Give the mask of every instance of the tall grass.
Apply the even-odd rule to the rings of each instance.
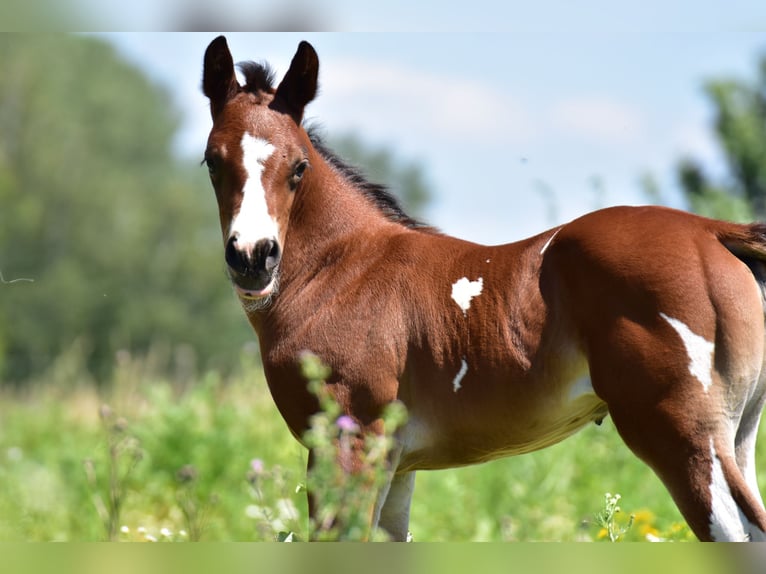
[[[22,391],[0,393],[0,541],[199,540],[249,541],[308,538],[305,467],[307,456],[287,430],[271,400],[255,356],[245,352],[235,374],[225,379],[213,372],[181,381],[159,375],[150,358],[119,357],[114,379],[101,391],[83,375],[75,354],[60,361],[47,377]],[[692,539],[688,529],[659,480],[623,446],[608,418],[602,426],[590,426],[566,441],[543,451],[463,469],[418,473],[410,527],[416,541],[609,540],[613,532],[620,540]],[[605,515],[605,493],[620,493],[619,510]],[[759,451],[762,460],[766,443],[762,436]]]

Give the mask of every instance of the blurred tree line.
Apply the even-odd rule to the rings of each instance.
[[[60,355],[74,348],[85,372],[97,381],[107,379],[118,352],[145,353],[152,349],[162,348],[167,368],[190,372],[211,368],[227,369],[237,364],[244,344],[256,340],[225,278],[216,203],[205,172],[196,160],[174,157],[171,142],[181,119],[167,92],[120,58],[109,44],[99,39],[79,36],[0,34],[0,292],[0,382],[20,384],[47,371]],[[416,207],[422,207],[428,192],[418,165],[399,166],[392,156],[380,150],[366,151],[360,142],[346,138],[346,152],[354,159],[377,159],[393,187],[401,187]]]
[[[85,372],[98,381],[107,379],[120,350],[138,354],[161,348],[167,368],[191,373],[210,368],[226,369],[238,364],[242,346],[256,340],[225,278],[215,200],[204,171],[196,160],[174,157],[171,142],[181,119],[164,88],[151,83],[140,70],[122,60],[104,40],[80,36],[0,34],[0,200],[0,384],[21,383],[54,367],[57,358],[74,348]],[[729,172],[717,180],[694,158],[682,158],[676,172],[691,209],[705,215],[737,220],[766,219],[766,56],[758,63],[756,79],[715,79],[704,87],[715,112],[715,133]],[[373,180],[389,183],[413,215],[418,216],[431,197],[420,165],[401,161],[388,150],[367,148],[357,137],[348,136],[328,141],[341,156],[363,167]]]
[[[704,91],[713,108],[714,116],[713,131],[725,163],[726,173],[718,177],[712,176],[701,162],[691,157],[682,158],[677,165],[677,177],[691,210],[706,216],[736,221],[766,220],[766,54],[757,62],[754,79],[732,78],[719,78],[710,80],[704,86]]]

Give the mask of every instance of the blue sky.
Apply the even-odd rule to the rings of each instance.
[[[451,234],[486,243],[498,243],[522,238],[603,205],[647,203],[638,182],[642,174],[650,171],[662,185],[668,204],[684,207],[674,183],[673,167],[681,155],[692,155],[719,173],[722,165],[711,136],[711,109],[701,90],[706,78],[754,76],[757,59],[766,49],[766,3],[731,2],[725,11],[681,1],[671,7],[648,1],[641,10],[617,10],[602,2],[569,3],[562,13],[558,3],[544,2],[513,11],[514,2],[497,9],[497,20],[507,23],[504,32],[258,33],[226,34],[236,61],[250,59],[271,61],[281,77],[300,39],[309,39],[320,55],[320,96],[307,108],[307,116],[319,120],[329,134],[357,133],[368,144],[389,146],[399,158],[422,161],[435,197],[425,219]],[[166,88],[185,118],[176,146],[181,154],[201,157],[210,123],[206,101],[199,89],[202,55],[213,34],[130,33],[103,36]],[[444,14],[436,14],[435,27],[448,28]],[[430,3],[413,8],[422,19]]]

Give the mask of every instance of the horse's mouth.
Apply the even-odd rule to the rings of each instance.
[[[251,301],[256,300],[263,300],[272,296],[275,292],[278,284],[277,277],[277,273],[272,273],[268,274],[264,273],[255,278],[242,276],[229,268],[229,277],[237,295],[239,298]]]
[[[272,295],[274,291],[275,282],[273,279],[267,286],[261,289],[252,289],[240,286],[236,283],[233,283],[234,288],[238,296],[243,299],[250,300],[260,300],[268,297]]]

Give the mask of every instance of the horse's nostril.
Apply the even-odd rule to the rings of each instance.
[[[267,255],[265,261],[265,266],[267,270],[271,270],[277,266],[281,258],[281,250],[278,242],[273,240],[268,240],[268,248]]]
[[[225,261],[230,268],[240,273],[244,270],[246,263],[239,250],[237,245],[238,235],[234,233],[228,240],[225,247]]]
[[[244,277],[255,277],[265,273],[270,275],[280,262],[281,256],[281,247],[275,239],[262,239],[253,244],[240,244],[238,234],[234,233],[227,241],[225,248],[225,260],[230,269]]]

